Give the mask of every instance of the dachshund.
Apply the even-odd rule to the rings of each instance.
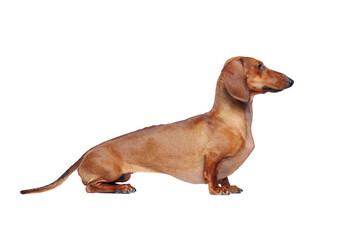
[[[164,173],[186,182],[197,184],[204,183],[208,184],[209,193],[216,195],[228,195],[232,193],[242,193],[242,189],[229,183],[228,177],[242,165],[254,148],[254,142],[251,131],[252,117],[252,105],[254,96],[258,94],[281,91],[292,86],[294,81],[285,75],[267,68],[262,62],[250,57],[235,57],[226,61],[217,82],[214,105],[209,112],[181,121],[169,124],[153,126],[123,135],[100,144],[90,149],[60,177],[52,183],[42,187],[21,191],[22,194],[44,192],[52,189],[63,183],[71,173],[78,169],[78,173],[88,193],[132,193],[137,190],[129,184],[117,184],[117,182],[125,182],[129,180],[131,175],[136,172],[143,172]]]

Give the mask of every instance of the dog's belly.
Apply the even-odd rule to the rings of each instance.
[[[142,164],[131,164],[124,166],[125,172],[138,172],[159,173],[163,173],[174,177],[180,180],[191,183],[195,184],[206,183],[203,177],[204,161],[204,157],[194,156],[185,157],[183,156],[178,156],[178,158],[168,157],[162,158],[158,158],[153,159],[151,165],[145,164],[143,160]]]
[[[203,177],[203,170],[204,166],[203,165],[204,161],[200,159],[195,161],[198,163],[194,168],[190,169],[182,169],[177,171],[177,170],[171,173],[166,173],[174,177],[183,181],[195,184],[198,184],[205,183],[205,181]]]

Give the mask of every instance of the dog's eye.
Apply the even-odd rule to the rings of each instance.
[[[263,70],[264,68],[265,67],[261,64],[257,65],[257,67],[259,70]]]

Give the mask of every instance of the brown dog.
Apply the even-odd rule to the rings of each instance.
[[[133,172],[154,172],[168,174],[186,182],[195,183],[207,183],[211,194],[221,194],[240,193],[242,189],[230,185],[227,177],[237,170],[247,158],[254,148],[254,143],[251,131],[252,115],[252,104],[253,98],[256,94],[268,92],[277,92],[292,86],[294,81],[283,74],[266,68],[263,63],[255,59],[246,57],[235,57],[226,62],[217,83],[214,107],[207,113],[193,117],[183,121],[165,125],[154,126],[140,130],[112,139],[92,148],[88,151],[56,181],[44,187],[21,191],[21,194],[43,192],[55,188],[64,182],[69,175],[77,169],[87,192],[94,193],[94,192],[125,193],[135,192],[135,188],[128,184],[116,184],[116,182],[127,182]]]

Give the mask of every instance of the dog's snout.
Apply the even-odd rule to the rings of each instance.
[[[290,88],[294,83],[294,80],[290,79],[292,78],[287,78],[287,82],[288,82]]]

